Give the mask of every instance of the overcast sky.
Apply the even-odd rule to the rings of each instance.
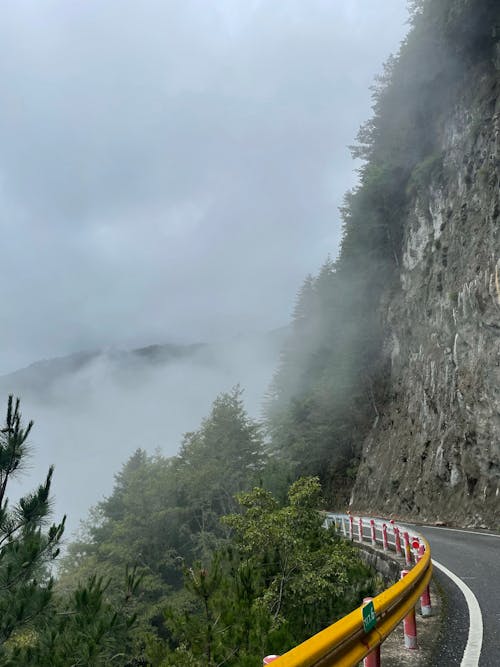
[[[306,273],[315,272],[328,253],[335,255],[339,238],[338,205],[356,177],[347,147],[370,112],[370,84],[389,53],[396,50],[406,30],[405,0],[30,0],[3,0],[0,6],[0,228],[2,248],[0,374],[39,359],[102,346],[125,347],[156,342],[214,340],[244,332],[269,329],[287,323],[295,295]]]

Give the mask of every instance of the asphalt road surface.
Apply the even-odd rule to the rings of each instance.
[[[440,650],[435,663],[435,667],[451,667],[457,665],[463,667],[500,667],[500,535],[485,533],[424,526],[419,526],[415,529],[425,536],[430,543],[432,558],[444,566],[460,579],[472,592],[468,604],[463,592],[452,580],[436,567],[434,576],[444,592],[447,615],[443,635],[440,640]],[[473,605],[470,612],[471,599],[475,596],[479,605],[479,609]],[[469,640],[468,652],[464,659],[464,651]],[[482,627],[482,645],[480,631]]]

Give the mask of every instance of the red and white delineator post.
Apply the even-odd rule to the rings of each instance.
[[[414,560],[416,564],[418,561],[418,556],[420,545],[420,541],[418,537],[414,536],[413,536],[411,541],[411,545],[413,550]]]
[[[374,518],[370,520],[371,537],[371,541],[373,546],[376,546],[376,531]]]
[[[415,608],[413,607],[404,619],[403,622],[404,634],[404,638],[405,648],[413,650],[413,649],[417,649],[417,632],[415,612]],[[407,575],[409,571],[407,570],[401,570],[401,578]]]
[[[354,519],[352,515],[349,515],[349,538],[352,542],[354,538],[354,529],[353,527]]]
[[[363,667],[381,667],[381,645],[379,644],[374,650],[363,659]],[[363,599],[363,606],[372,601],[374,598],[368,597]]]
[[[270,655],[263,658],[263,666],[267,665],[279,658],[280,657],[282,657],[278,655]]]
[[[421,609],[421,613],[423,617],[427,617],[432,615],[432,606],[430,594],[430,589],[429,584],[424,590],[420,598]],[[425,552],[425,545],[421,544],[418,551],[417,562],[422,558]]]
[[[359,542],[363,542],[363,521],[362,517],[359,517],[358,522],[358,528]]]

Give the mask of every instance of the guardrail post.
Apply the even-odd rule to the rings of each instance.
[[[364,658],[363,663],[363,667],[381,667],[381,648],[379,644],[373,651]],[[374,599],[370,597],[368,597],[363,599],[363,606]]]
[[[270,655],[263,658],[263,666],[269,664],[274,661],[281,656],[277,655]]]
[[[354,538],[353,524],[354,520],[352,516],[353,515],[349,515],[349,537],[352,542]]]
[[[418,556],[420,544],[420,541],[418,537],[414,536],[413,535],[411,545],[413,549],[414,559],[416,564],[418,561]]]
[[[376,544],[376,536],[375,523],[374,519],[371,519],[370,522],[371,533],[371,537],[372,545],[375,546]]]
[[[404,619],[403,623],[405,648],[410,649],[417,649],[417,632],[415,612],[415,608],[412,608],[411,610]],[[404,569],[401,573],[401,578],[407,575],[410,571]]]
[[[421,614],[424,618],[432,615],[432,606],[430,593],[430,589],[429,584],[423,592],[420,598],[421,608]],[[425,545],[420,545],[418,551],[417,562],[422,558],[425,552]]]
[[[387,529],[387,525],[384,523],[382,527],[383,545],[384,552],[388,550],[388,540]]]
[[[404,545],[405,553],[405,559],[406,565],[411,565],[412,563],[411,550],[409,538],[409,534],[406,530],[403,534]]]
[[[359,517],[358,524],[359,538],[359,542],[363,542],[363,521],[362,517]]]
[[[347,532],[346,523],[344,518],[342,518],[342,528],[343,536],[346,537],[347,537]]]
[[[399,528],[396,526],[394,527],[395,539],[395,546],[396,554],[400,556],[402,555],[400,532]]]

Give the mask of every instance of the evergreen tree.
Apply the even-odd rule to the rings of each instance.
[[[236,509],[235,494],[248,488],[259,479],[265,460],[261,430],[258,424],[248,417],[243,404],[241,387],[237,386],[230,392],[221,394],[214,401],[210,415],[205,419],[197,431],[186,434],[175,463],[181,503],[187,510],[194,542],[193,555],[206,558],[217,546],[217,538],[224,536],[219,520],[221,516]]]
[[[51,573],[54,561],[59,554],[59,544],[63,533],[65,519],[45,529],[50,513],[50,492],[53,470],[51,465],[45,481],[33,492],[23,496],[10,508],[7,495],[9,484],[22,470],[29,451],[28,439],[34,422],[23,425],[19,400],[9,396],[5,423],[0,432],[0,663],[10,666],[64,667],[71,664],[94,665],[126,665],[124,649],[130,640],[129,631],[135,620],[125,607],[140,581],[135,572],[127,573],[125,601],[119,606],[111,606],[105,595],[108,584],[95,576],[80,584],[70,597],[56,591]]]
[[[141,595],[135,604],[139,624],[145,632],[165,638],[170,634],[164,623],[163,611],[174,593],[183,587],[183,568],[199,559],[209,562],[214,552],[225,544],[230,531],[220,523],[221,515],[237,510],[236,493],[248,489],[259,480],[265,461],[260,426],[248,416],[244,408],[241,389],[237,386],[231,391],[220,395],[215,399],[210,413],[203,421],[199,429],[185,435],[178,455],[170,458],[137,450],[116,476],[113,492],[92,511],[80,539],[71,545],[64,560],[58,588],[70,590],[96,572],[112,581],[106,593],[117,605],[121,594],[121,574],[128,563],[134,564],[142,578]]]
[[[360,562],[352,546],[341,540],[331,531],[324,529],[318,507],[320,503],[320,487],[317,478],[301,478],[290,487],[286,504],[282,505],[267,491],[260,487],[238,495],[238,501],[243,512],[224,517],[223,522],[234,530],[229,546],[216,554],[205,564],[197,563],[185,570],[185,605],[182,610],[171,607],[167,614],[169,625],[172,629],[173,651],[167,653],[161,665],[211,666],[224,664],[230,667],[257,666],[258,657],[271,652],[282,653],[332,622],[339,616],[357,606],[364,593],[373,592],[374,583],[367,568]]]
[[[131,631],[137,618],[129,610],[130,602],[140,583],[135,571],[127,572],[124,594],[118,604],[112,604],[105,595],[110,582],[94,575],[87,581],[78,585],[76,589],[71,595],[61,598],[54,604],[34,635],[29,635],[22,641],[15,642],[5,663],[6,667],[65,667],[75,665],[98,667],[110,665],[122,666],[134,664],[133,659],[134,652]]]
[[[16,632],[28,624],[34,622],[47,609],[52,597],[53,579],[49,574],[51,562],[59,555],[59,543],[63,534],[65,518],[58,524],[53,524],[45,532],[44,528],[50,513],[50,490],[53,470],[50,466],[45,482],[33,492],[23,496],[14,506],[10,507],[7,495],[9,482],[18,475],[22,469],[29,451],[27,440],[33,425],[31,420],[26,427],[22,423],[19,400],[9,396],[5,423],[0,432],[0,651],[5,647],[5,642]]]

